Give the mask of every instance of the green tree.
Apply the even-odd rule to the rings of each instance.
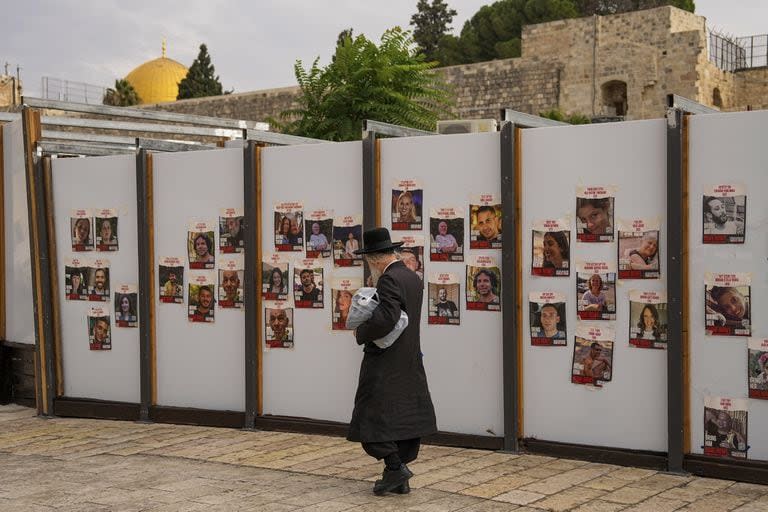
[[[692,12],[695,12],[695,4],[694,0],[578,0],[579,6],[583,15],[587,16],[596,14],[601,15],[613,14],[633,11],[652,8],[669,5]]]
[[[116,106],[132,106],[140,103],[140,99],[137,93],[131,84],[126,79],[120,79],[115,81],[115,87],[107,89],[103,97],[102,103],[105,105]]]
[[[199,53],[197,57],[190,67],[187,75],[179,84],[179,90],[177,99],[184,99],[211,96],[222,95],[223,91],[222,85],[215,73],[215,69],[211,62],[211,59],[205,44],[201,44],[199,48]]]
[[[557,109],[553,109],[539,113],[539,116],[557,121],[563,122],[574,125],[586,124],[590,124],[591,122],[590,118],[583,114],[575,113],[568,115]]]
[[[521,53],[521,43],[522,29],[524,25],[577,17],[581,14],[575,0],[501,0],[492,4],[481,7],[473,17],[465,23],[459,38],[459,51],[461,62],[450,63],[464,63],[485,61],[500,58],[518,57]],[[440,42],[452,43],[448,40],[444,39]]]
[[[436,63],[427,63],[414,47],[411,35],[398,27],[384,32],[379,47],[362,35],[347,39],[337,47],[333,61],[325,67],[320,67],[316,58],[309,70],[305,70],[300,60],[293,66],[301,93],[297,108],[285,111],[280,116],[286,123],[276,123],[285,133],[336,141],[361,139],[362,120],[370,119],[427,130],[434,130],[438,117],[447,114],[449,103],[449,91],[440,76],[431,71]]]
[[[437,60],[439,43],[442,37],[447,34],[450,25],[454,16],[458,13],[453,9],[449,9],[448,5],[442,0],[432,0],[431,4],[428,0],[419,0],[417,4],[417,13],[412,15],[410,25],[414,27],[413,38],[416,43],[428,61],[432,61]]]

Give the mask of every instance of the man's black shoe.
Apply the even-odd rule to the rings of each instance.
[[[393,491],[394,493],[401,494],[409,494],[411,490],[408,481],[406,481],[406,482],[402,484]]]
[[[409,479],[413,476],[413,474],[404,463],[397,470],[390,470],[385,468],[382,479],[375,482],[373,492],[377,495],[383,495],[394,490],[407,483]]]

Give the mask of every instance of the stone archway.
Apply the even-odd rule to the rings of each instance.
[[[627,82],[616,80],[605,82],[601,87],[602,103],[604,114],[615,116],[626,116],[628,112],[627,91]]]

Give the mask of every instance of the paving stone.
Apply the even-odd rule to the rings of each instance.
[[[522,505],[526,505],[545,497],[545,495],[537,493],[520,490],[516,490],[493,497],[493,500]]]
[[[507,475],[477,486],[467,488],[460,491],[460,494],[462,494],[484,498],[491,498],[518,488],[534,481],[534,479],[517,475]]]
[[[690,504],[682,510],[691,511],[724,512],[728,512],[737,508],[747,502],[749,498],[723,492],[719,492],[714,494],[711,494]]]
[[[655,496],[643,502],[625,509],[625,512],[671,512],[679,509],[687,504],[687,502],[679,500],[674,500],[662,498],[658,496]],[[700,509],[704,511],[708,509]]]
[[[638,480],[632,483],[633,487],[662,491],[690,483],[693,478],[683,476],[658,473],[652,476]]]
[[[597,499],[573,509],[573,512],[617,512],[625,509],[628,505],[604,501]]]
[[[581,483],[581,486],[599,490],[612,491],[630,484],[627,480],[620,479],[609,476],[604,476]]]
[[[755,484],[743,483],[738,482],[724,490],[728,493],[748,497],[752,499],[756,499],[762,496],[768,495],[768,486],[764,486]]]
[[[640,488],[630,486],[626,486],[610,493],[602,497],[603,500],[619,503],[630,504],[636,504],[651,497],[652,496],[660,492],[656,490]]]
[[[608,473],[607,476],[609,476],[630,481],[634,481],[649,477],[657,473],[657,471],[645,469],[628,467],[624,467]]]
[[[593,469],[588,467],[567,471],[563,473],[523,487],[523,490],[544,494],[554,494],[562,491],[570,487],[601,477],[607,470],[604,468],[597,468]]]
[[[536,502],[533,506],[546,510],[557,512],[563,512],[595,499],[605,494],[605,492],[593,489],[574,487]]]

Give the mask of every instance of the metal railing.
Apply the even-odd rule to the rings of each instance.
[[[768,66],[768,34],[743,37],[732,37],[709,31],[709,59],[720,69],[733,72],[739,70]]]
[[[74,102],[89,104],[102,104],[106,88],[102,86],[80,82],[69,81],[43,75],[41,83],[43,99]]]

